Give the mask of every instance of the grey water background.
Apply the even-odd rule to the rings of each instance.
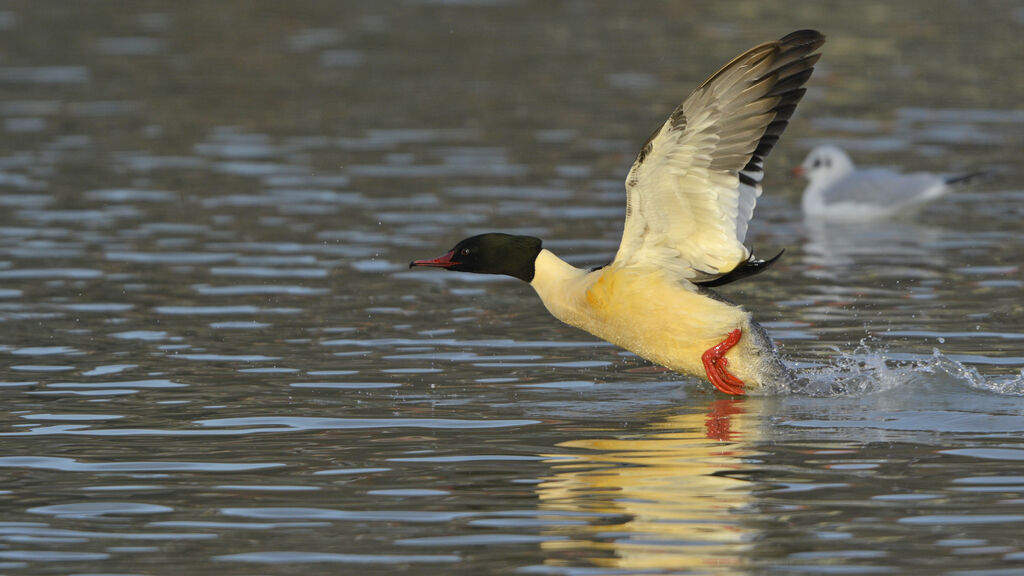
[[[1024,284],[1021,268],[1024,12],[1023,2],[613,2],[497,0],[374,2],[0,2],[0,572],[11,574],[865,574],[1024,574]],[[491,230],[532,234],[577,265],[601,265],[615,252],[622,224],[625,173],[646,136],[696,84],[742,50],[801,27],[818,27],[830,38],[806,99],[768,163],[768,179],[748,239],[763,256],[787,249],[772,271],[722,291],[760,319],[810,385],[790,393],[734,399],[715,394],[707,384],[668,373],[550,318],[529,288],[510,279],[406,269],[408,260],[438,255],[463,236]],[[986,168],[993,176],[902,221],[842,226],[805,222],[798,209],[801,184],[787,172],[820,142],[839,142],[860,162],[951,173]]]

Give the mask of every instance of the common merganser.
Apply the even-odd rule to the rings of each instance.
[[[983,173],[974,172],[951,176],[945,176],[925,172],[903,173],[887,168],[857,169],[847,153],[835,145],[824,145],[813,148],[801,165],[793,169],[794,174],[804,177],[809,181],[802,195],[802,210],[809,217],[835,221],[872,220],[905,215],[949,193],[952,185],[965,182]]]
[[[628,174],[626,218],[620,246],[612,263],[595,270],[578,269],[542,247],[542,241],[535,237],[492,233],[469,237],[439,258],[412,261],[410,265],[477,273],[510,275],[531,284],[552,316],[677,372],[706,378],[721,392],[739,396],[747,389],[786,381],[788,374],[768,336],[746,310],[723,299],[710,289],[763,271],[779,257],[761,261],[743,243],[761,185],[764,159],[779,139],[803,94],[825,38],[815,30],[801,30],[745,51],[701,84],[646,141]]]

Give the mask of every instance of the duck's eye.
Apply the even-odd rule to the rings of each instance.
[[[469,248],[463,248],[461,251],[461,255],[466,256],[470,255],[471,251],[471,249]]]

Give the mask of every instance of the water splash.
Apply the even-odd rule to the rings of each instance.
[[[1017,376],[992,377],[987,379],[975,369],[942,354],[938,349],[934,349],[932,358],[928,361],[921,363],[922,365],[919,369],[923,372],[934,374],[944,373],[959,382],[973,389],[1002,395],[1019,396],[1024,396],[1024,367]]]
[[[863,339],[853,352],[845,352],[835,348],[836,355],[825,365],[794,369],[794,378],[770,392],[781,394],[796,394],[821,397],[851,396],[856,397],[878,394],[901,388],[913,389],[917,392],[952,386],[969,388],[980,391],[1003,395],[1024,396],[1024,368],[1018,376],[1002,377],[985,377],[976,369],[952,358],[935,349],[930,357],[910,360],[895,360],[884,345],[872,339]]]

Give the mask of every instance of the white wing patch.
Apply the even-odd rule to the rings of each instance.
[[[613,264],[620,266],[655,266],[692,283],[717,278],[744,264],[752,255],[743,242],[761,187],[763,159],[774,144],[804,91],[802,87],[819,56],[813,53],[824,41],[816,32],[801,31],[775,42],[763,44],[744,53],[698,87],[675,111],[643,147],[627,178],[627,213],[622,242]]]

